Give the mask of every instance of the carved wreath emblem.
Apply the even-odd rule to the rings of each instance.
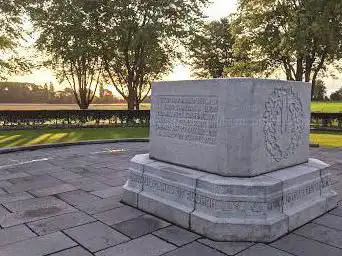
[[[278,162],[289,157],[290,155],[294,154],[295,150],[302,142],[302,134],[304,127],[304,115],[302,103],[298,95],[293,92],[292,88],[281,88],[279,89],[275,89],[272,95],[268,99],[265,105],[264,122],[264,130],[266,151],[271,158]]]

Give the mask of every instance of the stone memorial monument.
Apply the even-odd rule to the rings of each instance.
[[[256,79],[215,79],[213,80],[166,82],[154,83],[152,89],[151,129],[150,134],[150,154],[135,156],[131,162],[130,177],[124,187],[123,202],[212,239],[220,241],[246,241],[269,242],[306,223],[335,207],[337,201],[335,192],[331,189],[332,177],[326,169],[328,165],[316,159],[308,159],[311,85],[307,83]]]

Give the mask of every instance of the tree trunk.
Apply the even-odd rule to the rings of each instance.
[[[296,74],[296,78],[295,76],[296,81],[303,81],[303,70],[304,72],[303,63],[303,58],[302,56],[298,56],[297,61]]]
[[[135,110],[140,110],[140,104],[137,98],[135,101]]]
[[[135,108],[135,99],[133,94],[132,96],[131,92],[128,97],[127,103],[128,105],[128,110],[134,110]]]
[[[87,110],[89,108],[89,104],[82,102],[79,104],[78,104],[80,109],[83,110]]]
[[[316,86],[316,79],[315,77],[312,81],[311,97],[312,102],[314,99],[315,92]]]

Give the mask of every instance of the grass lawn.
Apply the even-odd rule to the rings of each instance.
[[[66,142],[74,142],[90,140],[112,139],[135,138],[147,138],[149,135],[149,128],[143,128],[92,128],[86,129],[52,129],[30,130],[6,131],[0,131],[0,147],[6,147],[25,146],[39,144]],[[311,143],[318,144],[323,147],[342,147],[342,132],[320,132],[312,132],[310,136]]]
[[[312,102],[311,104],[311,108],[312,112],[342,112],[342,102]]]
[[[149,135],[149,128],[96,128],[98,129],[88,128],[78,129],[42,129],[32,130],[4,131],[0,131],[0,147],[5,147],[26,146],[38,144],[56,143],[65,142],[74,142],[91,140],[112,139],[137,138],[147,138]]]
[[[319,131],[315,132],[311,132],[310,137],[310,139],[311,143],[318,144],[323,147],[342,147],[342,132],[328,132]]]

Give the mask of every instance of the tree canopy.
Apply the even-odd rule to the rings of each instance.
[[[319,79],[316,82],[316,87],[315,85],[313,96],[313,100],[318,101],[323,101],[327,99],[327,90],[324,81],[323,81]]]
[[[265,69],[273,71],[282,68],[288,80],[306,81],[307,82],[312,81],[313,87],[320,72],[325,69],[326,65],[331,63],[335,60],[341,58],[342,32],[342,2],[339,0],[296,0],[292,1],[282,0],[240,0],[235,22],[236,28],[237,40],[242,41],[241,45],[248,45],[248,48],[241,48],[242,52],[248,50],[250,55],[262,66],[261,70]]]
[[[75,93],[75,97],[81,108],[87,108],[93,99],[101,77],[114,85],[117,90],[128,103],[129,109],[139,109],[139,104],[147,97],[151,87],[151,81],[159,79],[166,73],[170,71],[174,60],[178,53],[177,45],[188,37],[202,16],[202,9],[209,0],[188,0],[184,1],[172,0],[100,0],[96,1],[88,0],[46,0],[38,2],[31,10],[32,19],[40,34],[37,44],[41,50],[45,51],[52,56],[52,61],[59,73],[70,83]]]
[[[190,63],[196,76],[202,78],[216,78],[223,77],[229,68],[233,67],[234,59],[233,51],[234,39],[231,30],[231,26],[227,18],[218,21],[202,22],[199,32],[194,34],[189,42],[188,47],[190,54]]]
[[[22,28],[25,14],[25,8],[30,2],[30,0],[0,0],[0,65],[0,79],[5,79],[9,74],[22,71],[27,71],[30,66],[27,61],[23,61],[17,54],[16,49],[18,47],[20,40],[23,40],[25,33]]]
[[[103,69],[102,62],[98,52],[100,45],[100,41],[97,35],[93,22],[93,16],[98,10],[93,10],[95,1],[73,0],[47,0],[40,1],[30,9],[32,20],[39,33],[39,37],[37,41],[37,48],[46,53],[51,57],[51,62],[55,71],[61,79],[67,81],[73,91],[76,101],[81,109],[88,109],[94,98],[99,84]]]
[[[342,88],[339,89],[331,94],[330,97],[331,100],[334,101],[342,101]]]
[[[184,1],[172,0],[147,0],[143,1],[137,0],[118,0],[114,1],[105,1],[102,7],[104,11],[98,24],[98,28],[101,34],[101,38],[102,46],[101,51],[107,78],[115,87],[120,94],[128,103],[128,109],[139,109],[139,105],[149,94],[151,87],[151,82],[162,78],[162,76],[171,71],[174,60],[179,56],[179,49],[180,43],[187,39],[192,32],[202,17],[202,11],[208,0],[188,0]]]

